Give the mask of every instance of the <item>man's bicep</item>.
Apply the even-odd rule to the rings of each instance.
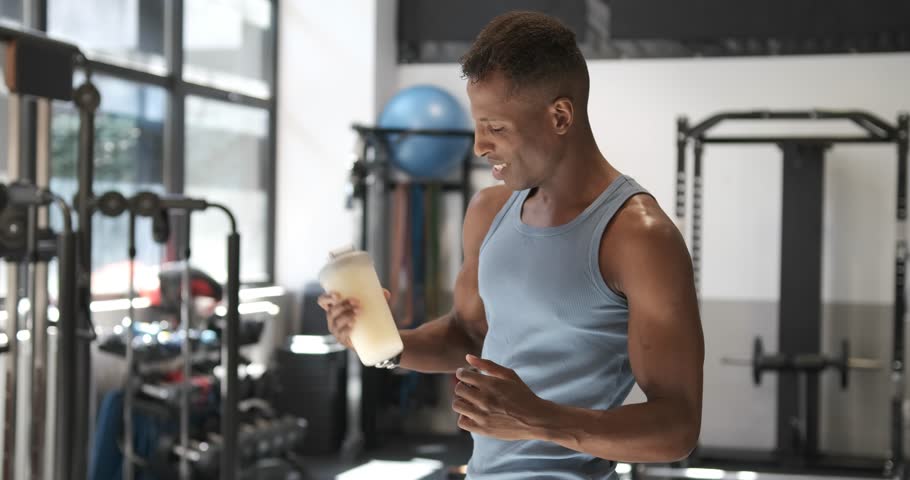
[[[477,282],[477,258],[466,258],[456,279],[454,293],[454,313],[456,321],[479,347],[481,346],[487,330],[486,316],[482,300],[479,294]]]
[[[700,404],[704,346],[690,258],[684,242],[673,224],[646,226],[641,239],[632,246],[625,262],[622,284],[629,303],[630,316],[628,345],[631,365],[638,384],[648,397],[681,396]]]
[[[460,270],[456,278],[454,290],[454,315],[456,323],[469,335],[478,348],[482,345],[487,329],[485,310],[479,293],[478,282],[478,267],[481,247],[495,217],[512,193],[506,188],[500,185],[486,188],[478,192],[472,199],[465,214],[463,229],[463,249],[464,259]]]

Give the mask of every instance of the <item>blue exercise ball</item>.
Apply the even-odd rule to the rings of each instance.
[[[396,94],[385,106],[379,117],[379,128],[390,128],[440,130],[470,130],[472,126],[468,116],[456,99],[446,91],[434,86],[421,85],[404,89]],[[464,160],[472,141],[470,137],[448,137],[425,135],[389,135],[391,160],[394,165],[414,177],[429,179],[445,177]]]

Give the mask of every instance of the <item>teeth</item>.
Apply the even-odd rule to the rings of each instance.
[[[497,171],[498,172],[502,170],[505,166],[505,164],[497,164],[493,166],[493,169]]]

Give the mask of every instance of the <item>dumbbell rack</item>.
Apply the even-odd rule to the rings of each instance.
[[[704,147],[709,144],[776,144],[783,151],[783,189],[779,350],[788,355],[816,355],[820,353],[821,307],[821,256],[825,151],[834,144],[891,144],[897,147],[897,181],[894,286],[894,310],[892,328],[892,356],[890,364],[892,391],[889,413],[889,450],[883,464],[868,463],[864,468],[853,465],[834,465],[819,452],[814,427],[818,426],[818,408],[806,412],[807,429],[813,429],[802,445],[793,438],[793,419],[800,416],[800,379],[795,375],[780,376],[778,390],[778,429],[777,447],[768,459],[757,461],[753,451],[735,458],[740,452],[730,452],[708,455],[704,451],[696,452],[690,463],[699,464],[715,463],[776,468],[822,469],[833,468],[838,471],[875,472],[891,478],[902,478],[905,474],[903,427],[904,371],[905,271],[908,253],[907,234],[907,199],[908,143],[910,139],[910,116],[901,113],[894,125],[868,112],[811,110],[807,111],[744,111],[718,113],[692,126],[685,116],[677,121],[676,217],[679,227],[689,239],[693,262],[696,284],[700,285],[702,210],[702,168]],[[853,123],[866,134],[851,136],[729,136],[709,135],[710,131],[722,123],[741,120],[785,120],[792,121],[845,120]],[[818,405],[819,395],[818,375],[805,379],[804,395],[807,405]],[[688,182],[692,183],[692,225],[687,225]],[[686,152],[691,144],[694,152],[693,177],[689,178]]]
[[[96,211],[102,214],[115,217],[127,212],[130,218],[129,241],[130,276],[129,281],[129,310],[125,354],[127,366],[127,383],[124,395],[124,448],[123,477],[127,480],[134,478],[134,465],[132,415],[135,384],[132,378],[137,366],[133,357],[133,337],[135,317],[133,307],[134,288],[132,266],[136,257],[135,240],[135,217],[153,217],[153,234],[157,237],[166,229],[169,213],[174,212],[183,215],[185,222],[180,300],[183,337],[182,348],[184,380],[181,387],[180,412],[180,433],[181,437],[180,474],[181,479],[190,479],[189,436],[189,400],[192,389],[190,384],[192,355],[190,336],[191,309],[189,226],[191,213],[211,208],[219,210],[227,216],[230,224],[230,232],[227,239],[227,316],[221,344],[225,380],[221,382],[222,403],[221,420],[222,431],[220,477],[225,480],[236,478],[239,464],[237,455],[238,427],[237,423],[239,347],[239,286],[240,238],[233,213],[225,206],[203,200],[173,195],[160,196],[152,192],[140,192],[128,199],[118,192],[112,190],[96,198],[90,197],[80,206],[90,213]],[[166,241],[166,233],[156,240]]]

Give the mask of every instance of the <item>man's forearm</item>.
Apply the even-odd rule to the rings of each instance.
[[[479,354],[478,348],[461,326],[457,324],[454,315],[450,313],[413,329],[400,331],[401,336],[404,346],[400,363],[402,368],[428,373],[446,373],[453,372],[458,368],[466,365],[465,357],[468,353]]]
[[[677,401],[666,399],[656,399],[645,403],[628,405],[606,411],[594,410],[565,406],[546,401],[541,416],[530,421],[533,438],[556,443],[570,449],[606,459],[627,462],[667,462],[680,460],[690,454],[698,439],[700,420],[697,415]]]

